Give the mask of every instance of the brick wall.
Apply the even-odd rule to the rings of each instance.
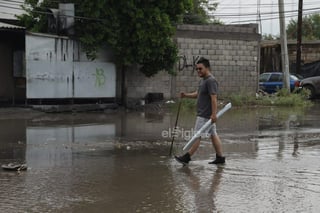
[[[257,25],[182,25],[178,27],[175,37],[179,50],[179,59],[176,66],[177,76],[169,76],[166,72],[162,72],[151,78],[146,78],[136,70],[131,70],[128,74],[128,98],[143,98],[149,92],[158,92],[163,93],[165,98],[176,98],[181,91],[189,92],[196,91],[199,79],[195,70],[194,65],[198,58],[205,57],[209,59],[211,64],[213,74],[218,81],[221,95],[227,95],[231,93],[238,93],[241,91],[248,93],[255,93],[258,87],[258,70],[260,42],[260,36],[257,32]]]

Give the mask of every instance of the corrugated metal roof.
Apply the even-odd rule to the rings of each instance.
[[[20,29],[18,30],[22,29],[26,29],[25,28],[20,26],[8,24],[6,23],[0,22],[0,29]]]

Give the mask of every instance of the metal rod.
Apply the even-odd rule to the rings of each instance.
[[[177,114],[175,124],[174,131],[176,130],[179,117],[181,105],[182,101],[180,99],[179,102]],[[169,156],[171,156],[173,147],[173,143],[175,138],[175,131],[172,136],[172,139],[170,149]]]

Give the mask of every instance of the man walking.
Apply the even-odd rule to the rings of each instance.
[[[218,84],[216,80],[210,72],[210,64],[209,60],[202,57],[197,61],[196,66],[196,70],[200,78],[202,78],[200,81],[198,91],[191,93],[181,93],[181,98],[197,98],[197,115],[194,132],[197,132],[210,118],[213,124],[211,128],[207,131],[210,135],[213,146],[216,152],[216,159],[208,163],[211,164],[221,164],[225,163],[225,158],[222,153],[222,147],[220,139],[216,131],[216,127],[215,123],[217,120],[216,113],[217,115],[217,102]],[[184,165],[187,165],[191,159],[191,156],[195,153],[198,148],[200,144],[201,137],[200,136],[192,146],[188,152],[181,156],[175,156],[176,160]]]

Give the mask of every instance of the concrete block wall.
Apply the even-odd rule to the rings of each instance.
[[[209,59],[211,64],[213,74],[219,82],[219,88],[222,95],[227,95],[241,91],[247,93],[255,93],[258,88],[258,67],[260,56],[260,41],[261,37],[257,32],[257,25],[247,25],[184,25],[178,26],[176,34],[174,38],[179,48],[179,59],[176,66],[177,76],[171,76],[165,72],[161,72],[150,78],[146,77],[136,69],[130,70],[127,74],[127,94],[129,99],[139,99],[144,98],[147,93],[152,92],[163,93],[165,99],[175,98],[179,97],[180,92],[191,92],[197,89],[199,80],[194,66],[196,61],[201,57],[205,57]]]
[[[179,49],[180,58],[177,66],[178,74],[176,78],[175,93],[176,97],[182,91],[191,92],[197,89],[199,79],[195,70],[194,64],[200,57],[204,57],[210,60],[212,73],[218,81],[219,85],[220,95],[227,95],[240,92],[248,93],[256,93],[258,86],[258,70],[260,39],[260,35],[256,33],[256,25],[250,25],[240,26],[234,25],[228,26],[203,25],[199,26],[189,25],[178,26],[176,39]]]
[[[172,76],[167,73],[168,72],[162,71],[158,73],[154,76],[149,78],[144,76],[144,74],[140,72],[137,68],[133,68],[127,72],[127,97],[130,99],[143,99],[146,95],[148,93],[163,93],[164,98],[166,99],[170,99],[171,97],[171,82]]]

